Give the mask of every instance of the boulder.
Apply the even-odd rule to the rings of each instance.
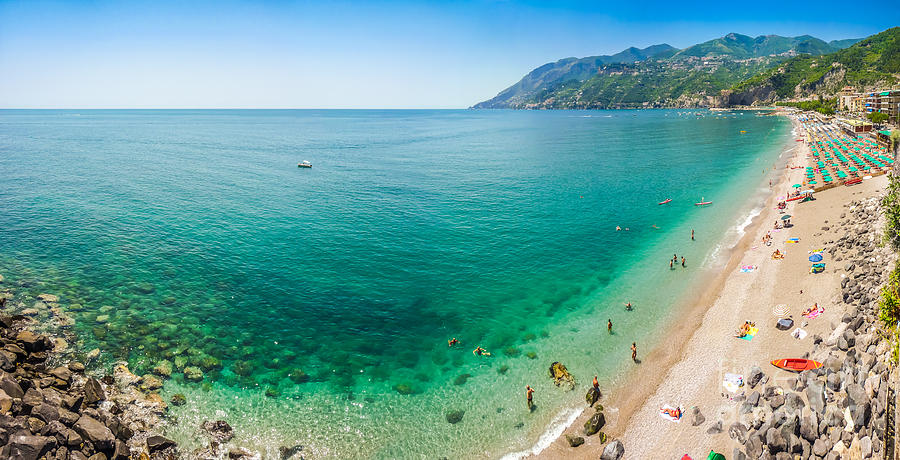
[[[624,454],[625,448],[619,440],[614,440],[606,445],[602,452],[600,459],[603,460],[617,460],[621,459]]]
[[[114,447],[115,438],[111,430],[99,421],[86,415],[82,415],[75,424],[73,428],[79,434],[86,440],[91,442],[97,448],[103,450],[112,450]]]
[[[201,382],[204,376],[202,371],[197,367],[189,366],[184,368],[184,376],[186,381],[193,382]]]
[[[231,440],[234,436],[234,430],[226,421],[222,420],[216,421],[204,421],[201,428],[215,440],[219,443],[223,443]],[[462,418],[465,412],[464,410],[455,410],[447,413],[446,417],[448,422],[452,424],[458,423]],[[456,421],[451,421],[452,419]]]
[[[748,376],[747,383],[751,389],[755,387],[760,382],[764,375],[760,368],[756,366],[753,366],[750,371]]]
[[[570,390],[574,389],[575,385],[575,378],[569,373],[567,369],[562,363],[555,362],[550,365],[549,373],[555,384],[558,386],[566,388]]]
[[[579,436],[574,436],[567,434],[565,437],[567,441],[571,447],[577,447],[583,444],[584,444],[584,438]]]
[[[101,384],[96,378],[90,378],[85,382],[84,389],[84,403],[90,405],[106,399],[105,393]]]
[[[743,424],[739,422],[735,422],[730,425],[728,431],[729,437],[735,440],[740,444],[744,444],[747,438],[748,432],[748,428]]]
[[[706,419],[705,418],[698,407],[694,406],[691,409],[691,426],[698,426],[704,423]]]
[[[589,406],[593,406],[599,399],[601,395],[600,390],[592,386],[585,395],[585,399]]]
[[[589,420],[585,422],[584,427],[584,434],[587,436],[591,436],[595,434],[601,430],[605,424],[605,416],[602,412],[598,412],[593,415]]]
[[[55,448],[57,443],[55,437],[33,436],[18,434],[9,438],[9,459],[33,460],[37,460],[54,448]]]
[[[461,421],[465,413],[465,410],[454,410],[446,413],[445,417],[448,423],[455,424]],[[204,429],[206,429],[206,423],[214,423],[212,422],[204,422]],[[208,430],[212,435],[212,431]],[[215,439],[216,437],[214,434],[213,436]]]
[[[167,378],[171,377],[173,371],[171,362],[167,360],[163,360],[152,369],[152,372],[157,375]]]
[[[809,384],[806,390],[806,394],[810,409],[819,414],[824,414],[825,408],[825,401],[824,386],[821,382],[813,380]]]
[[[151,454],[155,452],[175,446],[175,442],[162,436],[155,435],[148,438],[146,442],[148,449]]]
[[[769,451],[773,453],[784,452],[787,448],[787,442],[784,438],[781,431],[775,428],[771,428],[766,431],[766,444],[769,448]]]

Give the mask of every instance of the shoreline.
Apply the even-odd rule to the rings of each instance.
[[[790,117],[791,133],[780,148],[782,153],[775,162],[781,164],[776,172],[771,189],[765,196],[759,213],[751,217],[755,207],[750,209],[750,223],[743,228],[743,235],[728,249],[728,259],[724,264],[707,268],[707,274],[714,274],[714,280],[711,285],[695,295],[687,295],[669,314],[670,318],[679,318],[678,329],[666,340],[662,341],[642,357],[639,353],[640,365],[629,372],[620,384],[605,390],[599,404],[617,411],[615,423],[610,423],[609,417],[604,432],[608,441],[620,438],[627,432],[632,418],[642,407],[664,384],[670,371],[687,356],[689,341],[700,329],[706,315],[720,296],[727,281],[737,268],[777,201],[778,189],[788,183],[791,170],[785,166],[795,160],[802,151],[793,141],[800,124]],[[584,407],[579,414],[550,445],[540,452],[525,458],[569,458],[592,454],[599,455],[603,446],[607,444],[595,436],[585,437],[585,444],[573,452],[565,436],[582,436],[581,428],[594,414],[590,407]],[[790,156],[784,159],[784,154],[790,152]],[[626,459],[628,450],[626,445]]]

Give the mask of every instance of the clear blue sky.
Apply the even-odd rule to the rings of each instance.
[[[561,2],[473,1],[440,2],[366,1],[296,2],[208,2],[0,1],[0,107],[69,108],[461,108],[491,97],[538,65],[565,57],[615,53],[627,47],[664,43],[684,47],[729,33],[796,35],[809,34],[826,40],[863,37],[899,24],[900,2],[789,1],[720,2],[704,5],[670,1]]]

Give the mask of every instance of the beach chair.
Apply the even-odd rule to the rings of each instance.
[[[825,269],[825,263],[814,263],[816,264],[812,264],[810,272],[811,274],[820,273],[824,271]]]

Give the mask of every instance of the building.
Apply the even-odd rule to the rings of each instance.
[[[864,110],[866,114],[878,112],[887,114],[889,122],[897,123],[900,122],[900,90],[883,90],[870,92],[866,94],[864,105]]]
[[[872,131],[873,127],[872,123],[865,121],[842,118],[837,119],[837,124],[849,134],[855,136],[856,134],[865,133]]]

